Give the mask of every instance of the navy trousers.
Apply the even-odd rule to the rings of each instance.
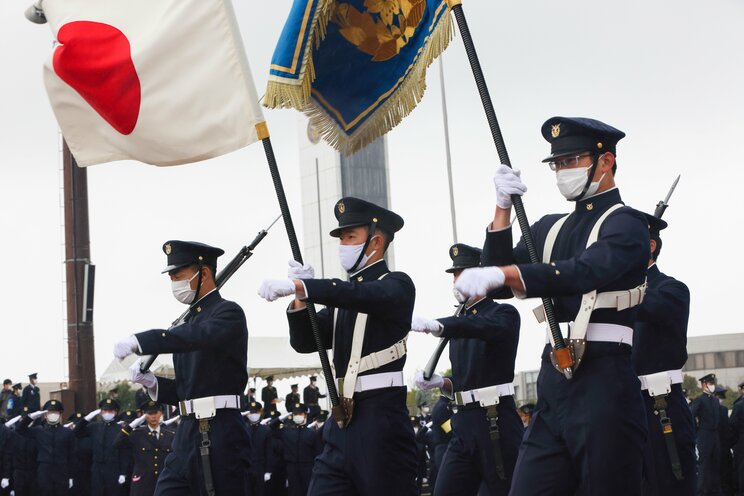
[[[716,496],[722,494],[721,481],[721,459],[720,438],[717,430],[701,429],[697,433],[698,465],[698,495],[703,496],[711,495]]]
[[[228,409],[220,409],[214,418],[210,420],[210,464],[214,489],[217,495],[250,495],[249,483],[250,447],[250,439],[246,423],[238,410]],[[201,437],[199,430],[199,422],[192,416],[182,417],[173,442],[173,450],[165,460],[165,466],[156,486],[155,495],[162,496],[192,495],[197,496],[206,494],[202,464],[199,448]]]
[[[303,463],[295,463],[287,462],[287,468],[288,492],[289,496],[305,496],[307,493],[312,474],[313,462]]]
[[[308,495],[313,496],[381,496],[416,496],[417,461],[415,438],[406,406],[406,387],[369,391],[355,397],[355,406],[352,421],[345,429],[340,429],[331,418],[325,423],[323,433],[325,445],[322,453],[316,458]]]
[[[639,381],[631,366],[630,347],[623,344],[590,342],[582,364],[572,379],[568,380],[555,369],[544,354],[537,385],[538,400],[532,421],[525,433],[513,477],[511,496],[562,496],[569,495],[592,496],[632,496],[641,494],[643,453],[647,435],[647,422]]]
[[[672,423],[672,429],[684,479],[678,481],[673,473],[671,463],[659,418],[654,412],[654,399],[645,391],[641,392],[644,398],[649,432],[648,441],[644,450],[644,475],[643,492],[644,496],[664,496],[668,495],[683,496],[695,496],[697,482],[695,444],[695,427],[693,418],[680,384],[673,384],[671,393],[666,397],[667,407],[666,412]]]
[[[516,412],[513,396],[502,398],[498,408],[498,424],[500,436],[500,447],[503,459],[505,479],[501,480],[497,475],[493,444],[490,439],[489,426],[485,408],[459,409],[452,418],[453,434],[443,458],[434,492],[434,496],[465,495],[477,495],[483,481],[487,489],[486,494],[493,496],[504,496],[508,494],[520,444],[524,430],[522,423]]]

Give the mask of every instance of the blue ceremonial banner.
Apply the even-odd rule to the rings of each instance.
[[[344,153],[357,151],[389,131],[413,110],[424,94],[426,69],[447,47],[453,32],[447,0],[295,0],[273,56],[265,102],[267,108],[293,107],[308,114],[312,123],[329,143]]]

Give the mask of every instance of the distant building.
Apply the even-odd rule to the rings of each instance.
[[[316,277],[346,279],[346,274],[340,265],[338,257],[338,241],[327,234],[337,225],[333,209],[337,201],[344,196],[354,196],[377,204],[386,208],[392,208],[390,204],[387,146],[385,137],[380,138],[359,152],[348,157],[342,155],[322,141],[316,130],[309,125],[307,118],[301,117],[300,124],[299,149],[302,208],[304,236],[303,259],[315,267]],[[386,259],[391,269],[394,269],[393,246],[388,249]]]
[[[683,369],[684,373],[697,379],[709,373],[715,373],[719,384],[736,390],[737,385],[744,380],[744,333],[736,333],[694,337],[688,337],[687,347],[688,359]]]
[[[530,370],[528,371],[517,372],[513,382],[515,390],[515,394],[514,396],[518,406],[525,403],[535,403],[537,400],[537,378],[540,370]]]

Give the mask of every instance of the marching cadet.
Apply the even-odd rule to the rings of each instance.
[[[11,419],[21,414],[24,410],[21,394],[22,385],[18,383],[12,386],[12,395],[8,398],[7,407],[7,418]]]
[[[163,469],[165,459],[171,451],[175,433],[162,425],[162,405],[152,400],[148,400],[139,407],[144,414],[123,427],[118,434],[114,444],[118,448],[127,450],[121,455],[133,457],[130,496],[152,496],[155,492],[156,483]]]
[[[740,396],[734,402],[731,415],[729,419],[729,427],[730,439],[727,445],[732,447],[733,451],[734,473],[734,480],[737,491],[736,496],[744,496],[744,398],[744,381],[738,385]]]
[[[325,398],[326,394],[321,394],[317,385],[317,376],[310,376],[309,380],[310,384],[303,389],[303,403],[309,408],[309,419],[312,420],[316,419],[321,410],[319,403],[319,398]]]
[[[349,197],[337,201],[333,211],[340,225],[329,234],[340,239],[339,253],[341,265],[351,277],[348,282],[337,279],[314,279],[314,268],[291,261],[287,280],[265,280],[258,294],[271,302],[282,296],[296,295],[287,313],[292,348],[301,353],[315,353],[316,348],[305,303],[325,305],[318,315],[323,346],[334,349],[333,359],[342,403],[333,412],[334,422],[327,422],[324,430],[325,448],[316,461],[308,494],[412,495],[416,493],[416,451],[413,431],[409,421],[402,370],[405,362],[406,344],[415,298],[415,288],[409,276],[401,272],[390,272],[383,257],[394,236],[403,226],[403,219],[394,212],[360,199]]]
[[[36,444],[30,432],[27,430],[21,433],[15,432],[13,437],[12,456],[12,478],[11,476],[12,489],[16,496],[34,496],[38,493],[37,486],[37,460],[38,456],[37,451]]]
[[[240,398],[247,385],[247,348],[248,334],[244,312],[238,304],[223,299],[217,289],[215,279],[217,260],[225,251],[201,243],[172,240],[162,245],[168,265],[163,272],[170,276],[173,296],[180,302],[190,306],[183,322],[169,330],[155,329],[130,336],[115,344],[114,355],[121,360],[132,353],[151,354],[173,353],[175,379],[156,377],[151,371],[141,372],[139,360],[129,369],[130,380],[146,387],[151,398],[155,401],[179,407],[180,421],[171,453],[157,483],[156,494],[188,493],[193,494],[244,494],[248,489],[247,475],[250,457],[250,441],[247,427],[240,413]]]
[[[650,257],[648,261],[647,287],[643,301],[638,307],[637,319],[634,326],[632,359],[634,368],[640,379],[649,432],[649,436],[644,451],[643,495],[694,495],[696,490],[695,426],[687,401],[682,391],[683,367],[687,360],[687,331],[690,301],[690,294],[686,285],[660,271],[657,262],[662,246],[660,231],[668,227],[666,222],[654,216],[645,214],[650,233]]]
[[[568,200],[576,203],[571,215],[547,215],[530,227],[541,263],[531,264],[524,240],[513,249],[510,223],[511,197],[527,191],[517,172],[502,164],[495,173],[496,209],[484,246],[483,267],[464,270],[455,287],[468,298],[502,288],[494,296],[544,297],[553,299],[557,323],[571,323],[567,350],[573,354],[574,363],[570,372],[552,364],[552,347],[546,344],[539,373],[536,410],[530,427],[525,432],[513,478],[512,495],[557,494],[617,495],[640,494],[642,482],[642,454],[648,428],[639,383],[631,364],[633,326],[644,289],[650,241],[644,214],[624,206],[615,182],[616,144],[626,134],[595,119],[554,117],[542,124],[542,135],[551,145],[551,155],[544,160],[556,174],[558,190]],[[535,310],[540,322],[547,320],[541,307]]]
[[[271,429],[267,426],[260,423],[263,411],[261,403],[253,401],[249,403],[246,417],[249,424],[248,430],[250,438],[251,448],[250,471],[250,492],[251,496],[263,496],[266,491],[267,482],[271,479],[272,474],[271,472],[273,449],[273,438]]]
[[[452,435],[452,427],[451,423],[452,413],[452,409],[451,400],[442,394],[432,409],[431,418],[432,416],[432,443],[434,447],[434,456],[432,461],[434,466],[434,470],[438,476],[441,469],[443,458]],[[432,481],[433,486],[435,481]]]
[[[11,379],[5,379],[3,382],[3,388],[0,392],[0,420],[4,421],[8,419],[8,403],[9,399],[13,396],[12,383]]]
[[[261,397],[264,407],[264,415],[268,418],[272,412],[277,410],[277,403],[279,402],[277,390],[273,385],[274,380],[274,376],[269,376],[265,378],[267,384],[262,388]]]
[[[35,412],[41,410],[40,399],[40,390],[38,386],[36,386],[37,382],[37,373],[28,374],[29,384],[23,389],[22,398],[23,407],[27,409],[28,412]]]
[[[322,447],[317,432],[307,428],[307,408],[302,403],[296,403],[290,406],[291,415],[291,422],[286,424],[281,430],[283,449],[283,454],[286,467],[289,496],[305,496],[308,492],[315,457],[320,454]]]
[[[290,415],[280,416],[277,410],[268,413],[264,412],[265,419],[261,420],[261,424],[266,423],[272,431],[272,441],[271,439],[272,453],[271,460],[268,464],[268,472],[271,474],[267,483],[267,493],[271,496],[287,496],[287,475],[283,452],[282,427],[281,422]]]
[[[452,379],[445,379],[435,373],[429,380],[424,379],[422,370],[417,373],[416,382],[421,389],[440,388],[443,395],[452,398],[456,412],[452,417],[453,435],[445,454],[435,488],[434,495],[476,495],[483,481],[490,495],[507,495],[523,431],[513,396],[514,366],[519,338],[520,315],[512,305],[497,303],[484,296],[464,298],[454,292],[460,306],[454,316],[431,320],[418,317],[413,319],[412,330],[450,339],[450,361],[452,365]],[[479,267],[482,250],[463,244],[454,244],[449,251],[453,266],[445,270],[457,280],[465,268]]]
[[[699,379],[703,393],[694,399],[690,407],[693,416],[697,423],[697,434],[696,438],[698,457],[698,495],[718,495],[721,491],[721,470],[719,429],[720,415],[719,401],[715,395],[716,375],[711,373],[704,376]]]
[[[83,437],[79,437],[75,436],[75,456],[71,463],[71,475],[74,481],[74,492],[76,496],[90,496],[92,483],[91,474],[93,459],[91,440],[89,436]],[[77,412],[70,415],[67,420],[70,428],[74,431],[77,425],[83,418],[83,413]]]
[[[717,385],[714,393],[718,399],[719,403],[719,422],[718,427],[720,455],[721,477],[721,485],[723,496],[731,496],[733,493],[734,476],[733,471],[733,463],[730,442],[730,436],[729,414],[728,409],[723,403],[726,397],[727,389],[719,385]]]
[[[293,384],[290,386],[292,391],[285,396],[285,405],[288,412],[291,412],[294,404],[300,403],[300,396],[298,390],[298,384]]]
[[[78,439],[90,437],[93,458],[91,473],[91,492],[93,496],[114,496],[119,495],[126,478],[128,462],[122,459],[120,452],[114,444],[120,429],[116,419],[120,406],[118,401],[107,398],[99,402],[98,409],[91,412],[79,422],[73,432]],[[101,422],[92,422],[100,414]]]
[[[28,431],[28,438],[32,440],[35,445],[37,453],[37,477],[36,494],[43,496],[65,496],[73,488],[74,482],[72,475],[71,465],[74,461],[75,451],[75,440],[73,432],[61,426],[61,415],[63,411],[63,406],[61,402],[56,400],[49,400],[44,405],[44,410],[31,413],[22,420],[17,429],[17,433],[22,436]],[[42,416],[46,417],[43,425],[30,426],[32,421]]]

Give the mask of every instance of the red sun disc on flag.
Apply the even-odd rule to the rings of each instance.
[[[78,92],[93,109],[115,129],[123,135],[129,135],[135,128],[139,114],[141,99],[141,85],[131,55],[131,47],[128,39],[119,29],[106,24],[88,21],[75,21],[64,25],[58,30],[57,38],[60,45],[56,49],[53,56],[53,65],[55,73],[66,83]]]

